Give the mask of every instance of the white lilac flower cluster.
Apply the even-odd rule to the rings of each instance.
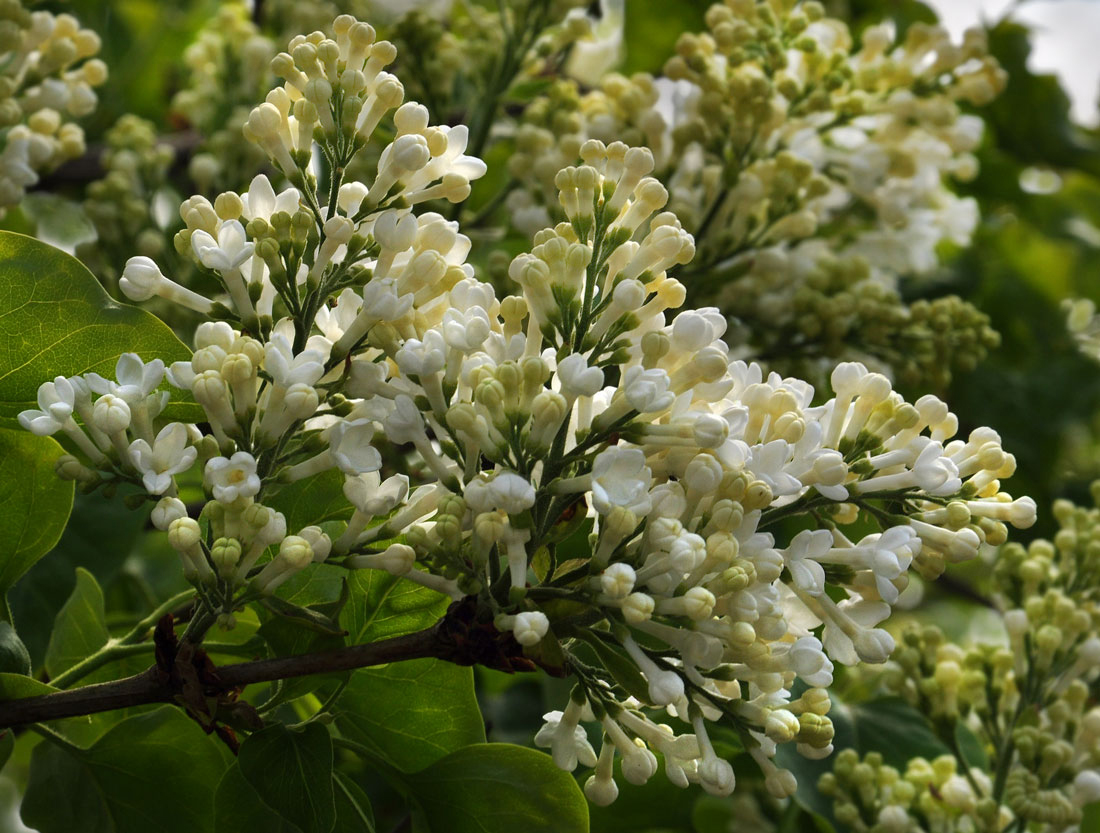
[[[83,153],[85,148],[83,129],[69,119],[88,115],[95,109],[97,98],[93,88],[104,83],[107,76],[106,64],[94,57],[100,50],[100,40],[96,32],[81,28],[77,19],[68,14],[55,15],[46,11],[31,12],[18,0],[4,0],[0,7],[0,122],[4,137],[0,151],[0,208],[18,204],[26,189],[39,181],[39,174]]]
[[[962,105],[988,103],[1004,84],[1004,73],[986,53],[984,35],[975,29],[955,44],[942,28],[914,23],[899,40],[891,24],[866,28],[857,43],[842,20],[826,17],[819,2],[780,3],[769,0],[727,0],[708,9],[705,33],[682,35],[663,77],[606,75],[597,88],[581,94],[576,85],[561,79],[526,107],[515,132],[509,171],[524,186],[507,196],[513,225],[524,231],[556,214],[552,183],[558,169],[572,163],[586,138],[651,147],[657,160],[654,175],[669,189],[669,207],[695,237],[699,254],[684,273],[692,302],[713,301],[743,324],[727,338],[782,369],[805,373],[821,370],[798,358],[855,359],[892,369],[909,384],[945,385],[953,367],[968,369],[996,340],[984,315],[954,297],[907,306],[898,291],[899,278],[932,272],[945,247],[967,245],[979,218],[975,201],[955,195],[950,182],[972,179],[983,126],[980,117],[963,113]]]
[[[272,65],[286,82],[249,116],[246,131],[293,184],[278,192],[260,175],[246,193],[187,200],[177,243],[221,284],[225,294],[209,298],[166,277],[145,257],[132,258],[119,285],[135,301],[160,296],[214,319],[198,326],[193,359],[170,366],[123,356],[116,381],[60,378],[40,390],[40,408],[20,417],[36,433],[65,432],[82,455],[59,464],[62,477],[138,479],[158,501],[153,518],[178,551],[211,612],[229,623],[232,612],[316,561],[391,573],[470,603],[509,645],[573,675],[577,684],[566,710],[551,713],[536,739],[561,767],[595,766],[585,790],[594,803],[614,801],[613,762],[621,756],[623,778],[641,784],[655,774],[659,752],[670,780],[725,795],[734,789],[733,769],[715,750],[707,725],[722,721],[741,736],[777,797],[793,793],[795,777],[772,761],[778,744],[793,743],[811,758],[829,754],[833,734],[828,712],[833,663],[884,662],[895,646],[882,626],[914,566],[929,576],[1034,520],[1034,504],[1000,490],[1016,464],[989,428],[954,441],[957,419],[932,395],[907,404],[884,377],[855,362],[832,373],[833,398],[816,405],[810,385],[734,359],[722,339],[726,319],[714,309],[683,309],[686,290],[668,271],[692,261],[695,241],[671,212],[650,150],[588,140],[579,149],[583,164],[562,168],[555,178],[565,222],[536,233],[532,250],[513,259],[509,273],[520,292],[502,297],[465,262],[472,244],[453,221],[417,205],[464,198],[486,166],[465,154],[466,128],[434,126],[385,69],[395,52],[368,24],[337,17],[333,36],[297,37]],[[336,469],[354,513],[345,527],[288,531],[285,519],[262,502],[281,485]],[[341,182],[340,171],[386,116],[394,131],[369,182]],[[171,422],[155,431],[167,394],[157,389],[162,375],[201,405],[208,430]],[[208,534],[174,496],[174,478],[199,460],[203,466]],[[381,451],[407,450],[408,473],[381,479]],[[597,721],[604,737],[597,755],[580,722]],[[333,174],[319,184],[311,170],[318,154]],[[649,709],[665,709],[679,728],[655,722]],[[792,697],[796,679],[810,687]]]

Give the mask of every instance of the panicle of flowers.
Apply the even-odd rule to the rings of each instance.
[[[89,115],[95,108],[97,101],[93,88],[104,83],[108,74],[105,64],[94,57],[100,49],[100,39],[95,32],[82,28],[74,16],[40,11],[31,12],[18,0],[5,0],[0,5],[0,52],[3,56],[3,69],[0,73],[0,126],[5,132],[0,158],[0,208],[18,204],[27,188],[38,182],[39,174],[51,170],[64,161],[81,155],[85,148],[83,130],[71,119]]]
[[[127,357],[118,383],[96,382],[94,403],[65,378],[43,385],[38,408],[20,416],[37,433],[64,431],[84,457],[64,461],[62,474],[94,482],[106,472],[140,481],[159,501],[153,519],[177,549],[210,614],[231,625],[233,612],[317,561],[398,575],[461,601],[473,621],[496,633],[501,665],[512,656],[574,677],[572,696],[535,737],[561,768],[594,767],[584,791],[597,804],[615,800],[614,762],[630,783],[644,783],[658,771],[658,752],[671,782],[727,796],[734,788],[734,769],[717,753],[710,728],[720,722],[737,732],[776,797],[790,797],[795,776],[774,761],[778,744],[791,743],[812,759],[829,755],[834,730],[827,714],[834,663],[884,662],[896,645],[882,626],[914,567],[927,577],[1034,522],[1034,503],[1001,491],[1016,462],[989,428],[953,440],[959,422],[934,395],[907,404],[886,377],[854,361],[832,372],[832,399],[815,406],[813,386],[738,360],[723,340],[727,319],[715,308],[685,309],[686,287],[670,273],[691,263],[696,241],[671,211],[650,149],[588,139],[578,147],[581,164],[562,167],[553,178],[563,221],[540,230],[507,270],[518,292],[501,296],[466,263],[472,241],[427,203],[463,200],[486,166],[466,153],[466,127],[438,127],[386,69],[397,56],[369,25],[341,15],[332,33],[295,37],[272,65],[284,82],[250,113],[245,130],[292,185],[278,192],[262,174],[243,192],[185,201],[177,243],[225,291],[207,296],[181,286],[145,257],[130,259],[119,285],[134,301],[162,297],[210,318],[197,328],[193,358],[166,368]],[[283,485],[332,470],[342,473],[351,516],[346,524],[288,532],[286,519],[264,502]],[[209,434],[172,422],[154,434],[161,374],[201,406]],[[173,476],[201,460],[208,502],[197,520],[173,496]],[[345,181],[344,172],[384,119],[393,136],[365,181]],[[381,448],[407,456],[407,473],[381,478]],[[597,723],[603,737],[597,753],[580,723]],[[783,522],[791,517],[810,522],[801,532]]]
[[[669,207],[696,237],[700,256],[684,271],[692,300],[715,300],[744,325],[729,337],[779,367],[822,375],[822,359],[857,358],[892,368],[910,382],[945,384],[952,368],[969,368],[997,341],[985,316],[955,297],[908,307],[897,292],[898,276],[924,274],[937,266],[940,243],[966,244],[978,220],[975,202],[955,196],[946,183],[974,176],[982,123],[958,105],[987,103],[1003,84],[1003,73],[986,54],[981,33],[968,32],[961,45],[953,44],[942,29],[916,24],[897,45],[890,25],[867,28],[857,49],[844,23],[825,16],[819,3],[785,4],[731,0],[710,7],[706,33],[683,35],[663,77],[608,75],[598,88],[581,95],[570,81],[560,81],[528,107],[515,134],[511,173],[526,186],[507,197],[514,224],[524,228],[555,208],[549,186],[555,170],[572,161],[587,138],[650,146],[656,155],[655,175],[670,191]]]
[[[699,226],[710,214],[718,239],[709,236],[710,258],[727,257],[748,242],[753,246],[810,237],[819,221],[850,222],[857,208],[870,209],[877,218],[870,228],[850,227],[851,250],[893,273],[923,272],[935,265],[934,245],[943,238],[965,243],[977,220],[973,200],[961,201],[943,187],[944,175],[970,177],[976,170],[971,152],[981,137],[981,120],[961,114],[957,102],[988,103],[1004,84],[1004,73],[986,53],[983,33],[971,29],[958,45],[939,27],[914,23],[897,45],[892,26],[885,24],[863,31],[858,51],[845,24],[825,16],[820,3],[807,2],[777,10],[777,3],[731,0],[709,8],[706,34],[683,36],[665,71],[670,79],[687,81],[698,90],[684,122],[672,127],[682,148],[697,147],[700,179],[685,178],[687,202],[701,213]],[[784,149],[810,168],[781,175],[774,166]],[[739,160],[729,176],[704,176],[708,165],[721,165],[721,153]],[[760,209],[746,210],[745,188],[755,192]]]

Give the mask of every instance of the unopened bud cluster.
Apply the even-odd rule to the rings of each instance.
[[[946,755],[930,760],[918,757],[909,760],[904,772],[885,764],[881,754],[872,752],[861,758],[855,750],[847,749],[838,754],[833,771],[822,776],[818,784],[819,790],[834,801],[833,813],[838,822],[853,833],[983,833],[998,833],[1014,817],[1001,814],[996,803],[988,797],[991,786],[988,776],[979,769],[962,770],[954,756]]]
[[[5,132],[0,148],[0,208],[17,204],[27,188],[38,182],[40,174],[51,170],[63,162],[83,154],[85,147],[83,130],[71,119],[89,115],[98,103],[93,88],[102,85],[108,76],[105,64],[94,57],[100,50],[100,39],[95,32],[82,28],[72,15],[29,10],[18,0],[3,0],[0,4],[0,128]]]
[[[1100,611],[1096,602],[1100,577],[1100,512],[1059,501],[1053,511],[1061,529],[1052,541],[1036,540],[1026,548],[1014,543],[1002,547],[989,575],[992,597],[1003,618],[1004,640],[962,645],[949,641],[937,626],[912,627],[903,633],[884,679],[888,690],[904,698],[928,719],[934,732],[952,749],[960,728],[973,735],[990,762],[988,771],[972,770],[968,779],[956,783],[961,794],[967,790],[977,798],[969,812],[942,830],[1003,830],[1007,821],[1041,825],[1040,830],[1063,830],[1081,821],[1081,807],[1100,799],[1100,711],[1092,694],[1100,676]],[[857,778],[846,794],[837,789],[838,811],[880,821],[896,818],[899,830],[935,830],[920,819],[929,818],[926,806],[898,798],[883,782]],[[846,770],[838,759],[832,784],[843,783]],[[875,817],[874,802],[891,807]],[[963,512],[949,503],[947,512]]]
[[[251,20],[246,3],[228,2],[220,5],[185,51],[184,58],[189,73],[187,86],[176,94],[171,103],[171,110],[176,118],[198,131],[203,140],[189,163],[189,172],[193,181],[206,193],[239,186],[243,172],[257,170],[265,160],[264,153],[250,143],[241,141],[241,130],[255,101],[268,90],[273,80],[269,64],[276,51],[274,43],[262,34]]]
[[[107,146],[100,160],[106,175],[88,185],[83,205],[85,213],[95,228],[96,238],[78,247],[77,254],[97,275],[113,283],[120,277],[123,263],[135,250],[145,257],[160,258],[166,251],[168,240],[167,233],[157,222],[155,204],[167,184],[169,168],[175,155],[170,145],[159,141],[154,124],[128,113],[108,130],[105,137]]]

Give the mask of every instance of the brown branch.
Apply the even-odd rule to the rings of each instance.
[[[205,694],[216,695],[252,684],[315,674],[350,670],[404,660],[431,657],[450,658],[454,650],[438,624],[425,630],[376,642],[352,646],[326,652],[268,659],[222,666],[216,669],[217,686],[207,684]],[[156,666],[141,673],[121,680],[95,684],[49,694],[0,702],[0,727],[9,727],[153,703],[172,702],[180,692]]]

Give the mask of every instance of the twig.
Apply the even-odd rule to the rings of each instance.
[[[213,695],[252,684],[315,674],[343,671],[411,659],[448,656],[453,650],[441,634],[439,624],[425,630],[385,640],[319,653],[275,658],[218,667],[216,690],[204,692]],[[94,684],[66,691],[0,702],[0,727],[9,727],[160,702],[172,702],[179,693],[154,666],[139,674],[116,681]]]

